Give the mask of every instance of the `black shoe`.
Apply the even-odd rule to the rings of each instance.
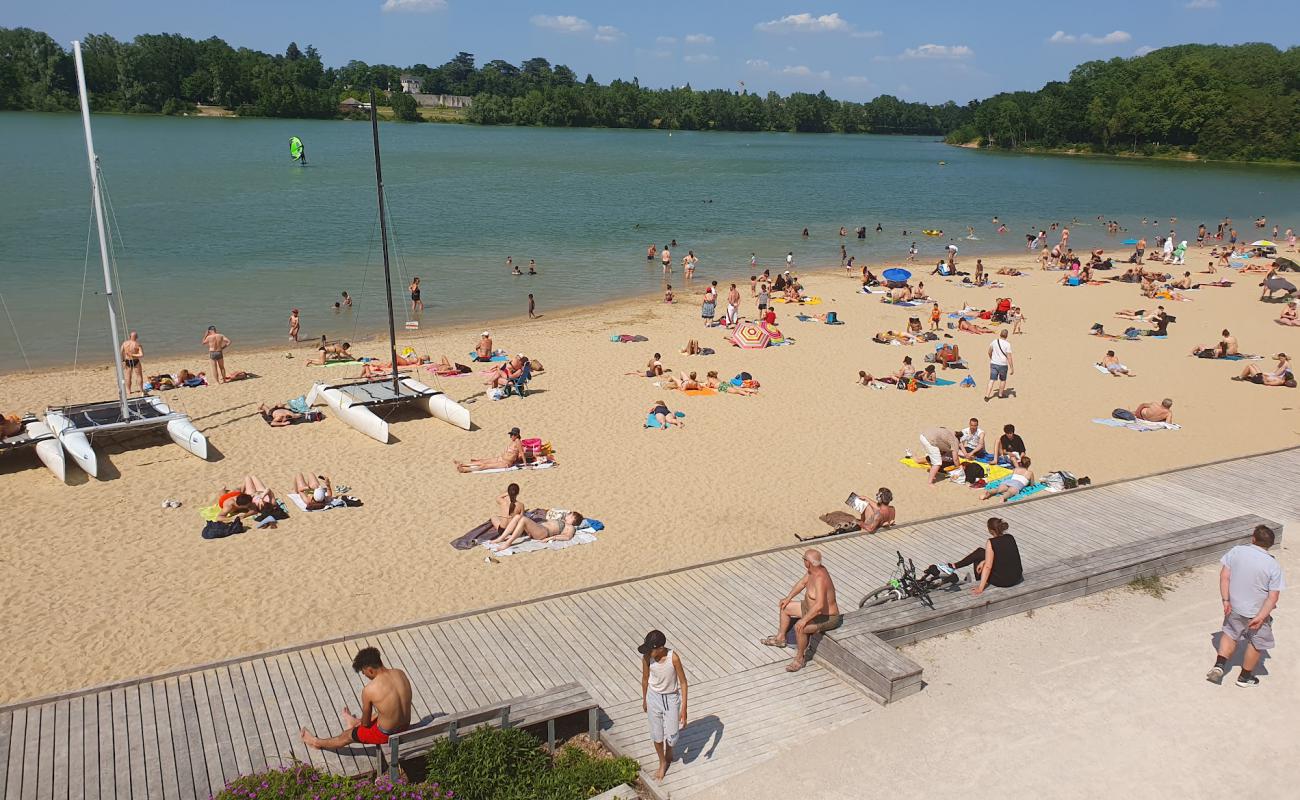
[[[1258,686],[1260,682],[1259,678],[1253,675],[1249,676],[1240,676],[1236,682],[1236,686],[1243,688],[1248,688]]]

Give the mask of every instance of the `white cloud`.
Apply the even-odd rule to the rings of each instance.
[[[910,60],[914,59],[955,60],[968,58],[973,56],[974,52],[970,47],[963,45],[949,45],[926,44],[913,48],[907,48],[898,58]]]
[[[756,30],[777,33],[802,32],[852,32],[852,26],[837,13],[815,16],[808,13],[802,13],[785,16],[779,19],[760,23],[755,26]]]
[[[678,40],[674,37],[668,36],[657,36],[656,39],[656,43],[660,45],[671,45],[675,44]]]
[[[684,37],[685,44],[700,45],[706,45],[714,43],[716,37],[706,34],[699,33],[695,34],[690,34]]]
[[[426,13],[445,9],[447,5],[446,0],[385,0],[381,8],[382,13],[400,13],[404,12],[415,13]]]
[[[864,76],[852,75],[843,77],[843,81],[846,83],[861,85],[866,85],[871,83],[870,79]]]
[[[748,59],[745,63],[749,68],[757,70],[767,70],[770,66],[768,61],[761,59]]]
[[[547,30],[563,33],[583,33],[591,29],[591,25],[587,20],[571,15],[536,15],[531,18],[531,23],[536,27]]]
[[[795,65],[782,68],[781,73],[790,76],[804,78],[819,78],[825,80],[829,80],[831,76],[829,71],[825,71],[817,72],[805,65]]]
[[[596,28],[595,40],[601,42],[611,42],[619,40],[625,36],[624,32],[614,26],[606,25],[601,25]]]
[[[1156,50],[1157,48],[1147,45],[1145,45],[1140,47],[1135,51],[1134,56],[1143,56],[1147,54]]]
[[[1190,2],[1186,3],[1185,8],[1198,10],[1202,10],[1218,8],[1219,4],[1218,0],[1190,0]]]
[[[1102,36],[1097,36],[1085,33],[1080,35],[1068,34],[1061,30],[1057,30],[1047,41],[1051,43],[1068,44],[1080,43],[1094,45],[1108,45],[1125,43],[1130,41],[1132,37],[1127,31],[1116,30]]]
[[[688,63],[706,63],[715,62],[719,59],[717,56],[710,54],[692,54],[684,57],[684,61]]]

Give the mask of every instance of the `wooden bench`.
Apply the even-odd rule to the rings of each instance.
[[[1069,557],[1031,570],[1022,583],[1010,588],[991,587],[978,597],[970,592],[970,584],[932,592],[933,610],[913,598],[846,614],[841,628],[827,634],[815,656],[856,682],[881,703],[888,703],[921,689],[921,668],[893,648],[989,621],[1121,586],[1140,578],[1157,577],[1216,561],[1228,547],[1249,542],[1255,525],[1267,524],[1281,540],[1282,526],[1254,515],[1245,515],[1150,538],[1143,541]]]
[[[454,742],[463,733],[481,726],[514,727],[532,731],[545,726],[547,746],[552,753],[555,749],[556,721],[582,714],[586,714],[588,735],[595,741],[597,737],[599,707],[588,691],[578,683],[569,683],[538,694],[525,696],[433,719],[428,723],[390,736],[388,745],[380,750],[376,775],[386,770],[395,782],[399,776],[400,758],[412,758],[428,752],[439,739],[446,738]]]

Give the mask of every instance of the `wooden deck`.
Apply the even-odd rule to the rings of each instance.
[[[774,603],[800,575],[799,545],[608,586],[228,661],[160,676],[136,679],[0,708],[0,790],[5,798],[205,798],[242,773],[298,758],[338,772],[372,769],[374,752],[368,747],[337,754],[308,751],[297,739],[300,725],[322,733],[338,728],[337,708],[355,703],[363,681],[349,669],[356,648],[372,644],[413,679],[416,715],[469,709],[574,681],[585,685],[606,712],[603,734],[610,743],[651,767],[654,757],[640,710],[638,644],[648,628],[661,627],[681,655],[691,680],[691,725],[682,733],[679,762],[659,791],[674,797],[688,797],[793,745],[805,731],[826,729],[869,713],[877,705],[849,683],[815,663],[794,676],[782,670],[790,653],[757,644],[774,626]],[[1300,449],[1292,449],[903,526],[876,536],[852,536],[818,542],[846,605],[892,572],[897,548],[920,564],[964,554],[983,541],[983,520],[991,511],[1007,519],[1020,545],[1027,572],[1063,558],[1249,513],[1288,523],[1300,507]]]

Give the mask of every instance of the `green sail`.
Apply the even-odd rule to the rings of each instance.
[[[303,145],[301,140],[298,137],[294,136],[290,138],[290,146],[291,158],[296,160],[301,158],[303,153]]]

